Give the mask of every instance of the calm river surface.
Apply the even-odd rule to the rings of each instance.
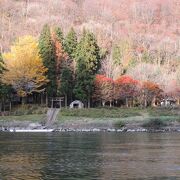
[[[95,179],[116,180],[127,179],[148,179],[153,180],[180,179],[180,133],[105,133],[100,133],[13,133],[0,133],[0,180],[58,180],[65,179],[69,180],[78,179],[88,180]]]

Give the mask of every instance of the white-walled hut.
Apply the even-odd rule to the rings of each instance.
[[[78,100],[74,100],[76,101],[71,102],[70,107],[71,109],[75,108],[79,109],[84,108],[84,104],[80,101]]]
[[[169,97],[164,99],[161,101],[161,106],[175,106],[176,104],[176,99],[172,98],[173,97]]]

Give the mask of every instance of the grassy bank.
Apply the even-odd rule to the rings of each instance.
[[[145,109],[135,108],[92,108],[90,109],[62,109],[61,112],[58,117],[58,122],[64,124],[74,125],[83,124],[93,124],[96,126],[104,126],[102,125],[113,127],[117,127],[117,128],[132,124],[140,124],[140,126],[147,127],[157,127],[169,125],[172,122],[176,122],[180,123],[180,109],[176,108],[149,108]]]
[[[117,127],[117,128],[136,123],[144,127],[153,127],[165,126],[171,123],[171,122],[175,122],[180,123],[180,109],[176,108],[149,108],[145,109],[135,108],[101,108],[79,109],[67,109],[63,108],[58,115],[56,125],[63,125],[72,126],[70,125],[82,126],[91,125],[97,127],[97,126],[110,127]],[[15,108],[8,116],[0,116],[0,122],[8,122],[17,121],[22,122],[26,121],[31,122],[44,122],[46,116],[47,108],[38,106],[26,106],[22,107]]]
[[[114,119],[112,118],[119,119],[130,119],[134,118],[136,119],[137,117],[141,119],[145,119],[157,117],[163,119],[161,120],[166,120],[170,119],[175,120],[180,120],[180,109],[178,108],[174,109],[166,108],[149,108],[145,109],[135,108],[93,108],[89,109],[62,109],[61,112],[58,117],[59,120],[64,119],[64,117],[83,117],[97,119],[101,118],[102,119]]]
[[[15,121],[24,122],[43,122],[45,120],[46,116],[47,108],[43,107],[44,106],[32,105],[25,105],[21,106],[21,105],[14,108],[13,108],[11,112],[3,112],[1,117],[0,115],[0,124],[2,123]]]

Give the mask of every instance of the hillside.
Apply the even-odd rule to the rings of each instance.
[[[60,26],[64,30],[65,34],[72,25],[79,33],[85,27],[90,29],[98,35],[98,39],[101,45],[106,46],[111,45],[111,41],[114,41],[126,37],[136,40],[147,42],[151,42],[153,46],[164,43],[169,43],[173,46],[179,46],[180,32],[180,0],[110,0],[56,0],[0,0],[0,44],[2,49],[5,50],[9,47],[9,43],[17,37],[26,34],[39,35],[43,25],[47,23],[51,25]]]
[[[49,41],[54,41],[48,46],[43,46],[41,54],[43,61],[48,60],[44,65],[48,68],[48,73],[52,70],[52,76],[56,76],[55,84],[59,87],[63,84],[60,81],[63,66],[56,62],[63,60],[71,60],[70,70],[75,74],[71,75],[76,87],[82,82],[87,82],[91,79],[93,83],[93,79],[96,74],[98,86],[104,80],[107,84],[108,92],[104,92],[107,101],[111,103],[112,99],[110,91],[114,88],[114,84],[119,83],[119,89],[123,82],[128,80],[129,83],[133,82],[135,86],[144,84],[144,88],[148,90],[148,96],[150,96],[150,102],[158,94],[159,98],[168,96],[177,98],[176,102],[180,103],[180,0],[82,0],[0,0],[0,52],[3,54],[9,50],[15,39],[24,35],[30,35],[36,37],[40,44],[46,45],[42,37],[45,31],[48,35]],[[82,72],[83,67],[92,67],[92,58],[94,61],[93,78],[87,77],[89,70],[79,77],[84,79],[79,79],[79,84],[73,78]],[[47,52],[48,57],[44,58],[42,52],[47,51],[50,45],[52,49],[56,48],[55,52]],[[68,31],[74,38],[74,45],[67,37]],[[89,43],[95,48],[90,49],[85,45]],[[59,74],[55,71],[56,66],[60,67]],[[84,52],[83,58],[77,56],[78,52],[80,56]],[[59,34],[56,34],[55,29],[58,29]],[[53,68],[48,65],[54,63]],[[68,77],[64,74],[64,81]],[[125,87],[124,93],[127,95],[127,91]],[[134,96],[140,97],[140,95],[134,94]],[[90,50],[93,57],[90,57]],[[74,30],[70,32],[72,26]],[[83,33],[85,29],[88,33]],[[60,35],[58,40],[55,38]],[[126,97],[123,93],[122,98]],[[106,89],[102,87],[101,91]],[[86,93],[87,89],[82,91]],[[71,95],[75,92],[73,89]],[[61,34],[62,29],[64,36]],[[53,82],[51,78],[49,82]],[[146,90],[142,90],[142,94]],[[92,83],[89,84],[92,88]],[[19,60],[17,57],[17,64]],[[23,49],[23,53],[26,53]]]

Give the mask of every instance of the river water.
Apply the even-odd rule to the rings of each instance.
[[[146,179],[153,180],[180,179],[180,133],[107,133],[100,132],[102,133],[13,133],[0,133],[0,180],[58,180],[65,179],[70,180],[81,179],[85,180],[98,179],[112,180],[135,179],[142,180]]]

